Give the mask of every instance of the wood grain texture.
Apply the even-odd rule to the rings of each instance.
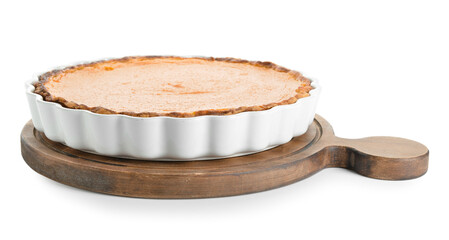
[[[407,139],[388,137],[374,137],[359,139],[343,139],[335,136],[330,124],[317,114],[315,120],[306,133],[281,146],[259,153],[245,156],[214,160],[173,162],[132,160],[102,156],[75,150],[47,139],[44,134],[35,130],[31,121],[24,126],[21,136],[22,155],[27,164],[35,171],[51,179],[71,186],[96,192],[123,196],[149,198],[200,198],[229,196],[262,191],[290,184],[305,178],[325,168],[332,167],[340,167],[350,169],[362,175],[373,178],[392,180],[402,180],[416,178],[426,173],[428,165],[429,151],[424,145]]]

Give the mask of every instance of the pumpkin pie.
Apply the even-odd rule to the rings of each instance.
[[[248,111],[260,111],[269,109],[276,106],[295,103],[298,99],[309,96],[309,92],[312,88],[310,80],[302,76],[299,72],[293,71],[269,62],[250,61],[231,58],[176,57],[168,56],[143,56],[106,60],[73,66],[45,73],[39,76],[39,81],[34,84],[35,88],[34,92],[43,96],[44,100],[58,103],[67,108],[88,110],[100,114],[121,114],[138,117],[168,116],[173,117],[191,117],[205,115],[228,115]]]

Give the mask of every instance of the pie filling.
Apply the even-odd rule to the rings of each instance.
[[[222,59],[204,58],[158,57],[128,57],[128,58],[109,60],[80,65],[54,71],[41,75],[35,86],[35,92],[42,95],[46,101],[57,102],[68,108],[83,109],[105,114],[123,114],[142,117],[161,116],[189,117],[203,115],[217,115],[232,114],[245,111],[252,111],[265,110],[278,105],[295,103],[297,99],[308,96],[311,89],[310,81],[297,72],[289,70],[268,62],[252,62],[244,60],[228,58]]]

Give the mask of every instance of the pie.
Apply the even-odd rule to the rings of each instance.
[[[269,109],[279,105],[294,104],[298,99],[309,96],[311,88],[311,81],[303,76],[299,72],[293,71],[269,62],[250,61],[231,58],[213,58],[193,57],[189,58],[166,56],[145,56],[106,60],[73,66],[48,72],[39,76],[38,82],[34,83],[35,88],[34,92],[41,95],[45,101],[56,102],[67,108],[88,110],[100,114],[121,114],[138,117],[168,116],[173,117],[191,117],[205,115],[228,115],[248,111],[260,111]]]

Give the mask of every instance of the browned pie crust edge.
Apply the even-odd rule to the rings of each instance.
[[[277,65],[271,62],[251,61],[234,58],[193,57],[163,56],[135,56],[133,57],[126,57],[118,59],[112,59],[104,60],[71,66],[61,69],[50,71],[43,74],[38,77],[38,82],[33,84],[35,88],[34,93],[41,95],[45,101],[54,102],[58,103],[67,108],[87,110],[99,114],[118,114],[136,117],[149,117],[164,116],[184,118],[206,115],[229,115],[249,111],[258,111],[267,110],[279,105],[294,104],[298,99],[309,96],[309,91],[312,90],[311,81],[300,73]],[[124,62],[131,60],[148,59],[152,58],[192,59],[201,59],[211,61],[221,61],[226,62],[248,64],[260,67],[270,68],[280,72],[285,72],[295,77],[298,81],[302,82],[301,86],[296,91],[297,94],[295,96],[283,101],[263,105],[224,109],[214,109],[191,112],[178,112],[162,113],[164,114],[153,112],[117,112],[100,106],[94,107],[89,107],[83,104],[78,104],[60,97],[53,97],[43,84],[48,81],[49,81],[51,77],[64,73],[76,71],[88,66],[92,67],[93,66],[105,63]]]

